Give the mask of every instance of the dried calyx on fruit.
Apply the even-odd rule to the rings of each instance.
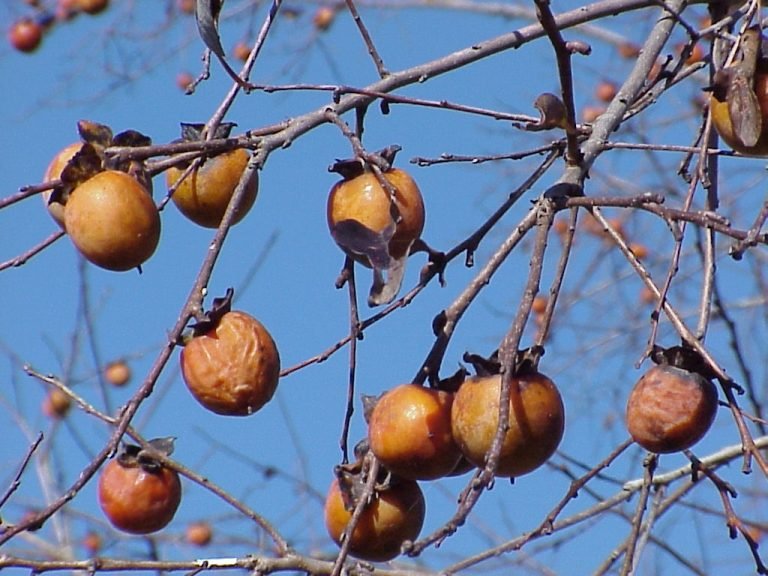
[[[565,424],[565,410],[559,390],[552,380],[538,371],[538,359],[543,353],[543,348],[536,346],[518,353],[510,381],[509,410],[508,428],[502,442],[495,474],[502,477],[515,477],[531,472],[546,462],[556,450],[562,440]],[[466,460],[479,467],[484,467],[499,425],[500,403],[502,376],[499,372],[501,366],[495,354],[489,358],[467,354],[463,358],[474,365],[477,375],[467,379],[462,383],[454,398],[451,415],[453,436]]]
[[[170,455],[173,450],[173,438],[160,438],[148,442],[152,447],[151,452],[130,444],[124,445],[117,457],[111,461],[102,469],[98,484],[98,497],[100,506],[112,525],[123,531],[134,534],[147,534],[164,528],[173,518],[181,500],[182,489],[178,473],[160,463],[154,454]]]
[[[336,466],[334,478],[327,494],[324,509],[325,522],[328,533],[337,545],[341,546],[342,540],[357,505],[364,499],[365,505],[357,523],[349,535],[349,554],[365,560],[382,562],[393,559],[400,554],[403,544],[418,537],[424,522],[426,507],[424,496],[416,481],[402,478],[383,470],[377,475],[371,494],[365,487],[372,471],[367,465],[371,459],[362,459],[350,464]]]
[[[244,312],[231,310],[231,302],[235,291],[229,288],[225,297],[214,299],[213,306],[193,327],[191,336],[185,338],[180,357],[182,376],[189,390],[200,404],[214,413],[235,416],[251,415],[263,407],[273,397],[278,384],[280,369],[280,357],[275,343],[267,329],[255,318]]]
[[[420,190],[414,180],[404,171],[391,166],[400,147],[392,146],[378,153],[388,168],[383,170],[373,167],[361,159],[339,160],[328,168],[344,177],[331,188],[327,203],[327,217],[329,229],[335,242],[349,257],[373,270],[373,281],[368,300],[370,306],[389,303],[395,298],[402,284],[406,261],[414,245],[419,242],[425,221],[425,209]]]
[[[78,128],[82,142],[79,148],[69,146],[57,156],[46,174],[46,178],[56,177],[61,181],[51,192],[47,200],[51,214],[65,229],[78,251],[88,260],[96,265],[109,270],[122,271],[138,268],[153,254],[159,241],[161,226],[159,215],[151,196],[151,179],[142,161],[123,160],[120,156],[107,156],[106,149],[110,147],[137,147],[151,145],[151,139],[131,129],[115,135],[108,126],[88,121],[79,121]]]
[[[166,182],[172,193],[171,198],[174,204],[185,217],[202,227],[215,228],[220,225],[230,201],[246,169],[251,156],[245,149],[236,148],[225,152],[205,157],[200,164],[188,171],[191,162],[184,161],[166,171]],[[258,191],[258,172],[252,171],[240,203],[235,209],[232,224],[236,224],[243,219],[255,203]],[[199,142],[205,139],[205,124],[182,123],[182,138],[176,142]],[[214,139],[227,139],[231,131],[236,125],[232,123],[221,123],[214,132]]]
[[[658,453],[671,453],[687,449],[703,438],[711,426],[716,415],[718,404],[717,390],[712,380],[714,374],[698,353],[689,346],[684,345],[666,349],[655,346],[651,358],[657,365],[649,369],[634,386],[628,399],[626,410],[626,423],[632,438],[646,450]]]

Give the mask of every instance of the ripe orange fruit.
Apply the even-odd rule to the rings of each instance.
[[[394,200],[400,219],[395,223],[392,214],[390,196],[373,173],[368,171],[336,183],[331,190],[327,204],[327,218],[329,227],[334,238],[342,249],[362,264],[370,266],[369,258],[355,245],[361,240],[364,244],[368,234],[379,235],[391,235],[388,244],[389,255],[393,258],[397,259],[407,255],[411,245],[422,233],[425,221],[425,210],[421,193],[415,181],[403,170],[393,168],[383,174],[385,179],[395,188]]]
[[[542,374],[536,373],[516,376],[520,391],[519,403],[515,403],[510,395],[509,428],[504,438],[497,468],[496,475],[502,477],[515,477],[531,472],[543,464],[556,450],[564,434],[565,413],[561,395],[552,380]],[[469,377],[461,386],[455,396],[452,411],[452,430],[454,438],[464,456],[478,467],[483,466],[498,426],[499,398],[501,386],[501,375]]]
[[[245,312],[231,311],[224,314],[216,324],[206,332],[192,338],[181,351],[181,368],[184,381],[195,398],[206,408],[218,414],[237,416],[245,416],[255,413],[271,399],[277,388],[280,370],[280,357],[275,343],[267,329],[257,320]]]
[[[81,11],[91,15],[95,15],[102,12],[107,8],[109,4],[109,0],[76,0],[75,7]]]
[[[351,533],[349,550],[352,555],[365,560],[386,562],[399,555],[403,542],[417,538],[423,525],[426,507],[424,497],[416,481],[394,478],[389,487],[376,492],[375,496],[363,512],[359,522]],[[352,515],[352,510],[346,508],[340,488],[338,479],[334,479],[327,494],[324,510],[325,522],[328,533],[337,545],[341,545],[341,538]]]
[[[44,29],[42,25],[34,19],[26,17],[13,22],[7,34],[8,40],[12,47],[21,52],[30,53],[34,51],[38,48],[42,41]]]
[[[71,398],[64,392],[57,388],[52,388],[43,400],[42,407],[43,413],[48,417],[58,419],[65,417],[71,407]]]
[[[668,365],[657,365],[648,370],[635,385],[629,397],[626,410],[627,425],[632,438],[646,450],[658,453],[671,453],[689,448],[701,439],[710,428],[716,415],[718,404],[717,390],[711,381],[698,374]]]
[[[428,480],[446,476],[454,470],[461,456],[451,432],[451,408],[454,393],[427,388],[416,384],[404,384],[386,392],[376,403],[369,418],[368,437],[370,448],[381,463],[398,476],[416,480]]]
[[[184,216],[201,226],[215,229],[220,224],[230,200],[250,159],[250,155],[245,149],[238,149],[207,159],[201,166],[186,177],[176,189],[172,196],[172,201]],[[241,204],[237,209],[232,224],[241,221],[250,210],[256,200],[258,189],[258,173],[255,173],[249,183]],[[169,188],[175,184],[184,172],[184,168],[172,167],[166,172],[166,181]]]
[[[157,465],[151,467],[144,466],[134,459],[123,459],[119,457],[110,461],[103,469],[100,475],[98,485],[98,497],[100,506],[112,525],[123,531],[134,534],[147,534],[164,528],[173,518],[181,500],[182,489],[178,473],[173,470]]]
[[[75,188],[70,195],[65,206],[65,227],[74,244],[87,260],[103,268],[116,271],[126,271],[141,265],[154,253],[159,241],[161,226],[159,215],[150,195],[138,181],[126,173],[112,170],[107,170],[96,174]]]

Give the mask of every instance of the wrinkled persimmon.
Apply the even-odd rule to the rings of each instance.
[[[271,399],[277,388],[280,370],[280,357],[275,343],[267,329],[257,320],[245,312],[229,310],[208,331],[192,338],[181,351],[181,368],[184,381],[195,398],[207,409],[217,414],[237,416],[245,416],[255,413]]]

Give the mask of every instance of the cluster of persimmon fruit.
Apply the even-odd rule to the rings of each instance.
[[[465,373],[429,387],[414,383],[403,384],[366,403],[367,437],[353,463],[338,466],[325,501],[325,523],[330,536],[339,546],[346,537],[353,557],[384,562],[400,554],[405,543],[419,537],[427,508],[419,482],[458,475],[485,466],[499,425],[502,379],[497,361],[473,361],[477,375],[467,378]],[[44,195],[48,210],[87,260],[109,270],[125,270],[139,266],[153,254],[159,239],[160,219],[151,194],[152,182],[141,162],[113,163],[104,151],[111,146],[143,146],[149,143],[145,136],[131,131],[113,136],[109,128],[94,123],[80,122],[81,142],[66,147],[51,163],[44,178],[54,186]],[[418,245],[425,223],[425,206],[419,188],[409,174],[391,166],[396,146],[380,168],[361,160],[339,161],[330,168],[342,175],[328,196],[327,221],[332,237],[349,259],[374,270],[373,304],[391,300],[399,288],[406,259]],[[214,300],[210,311],[200,315],[183,340],[180,361],[182,377],[191,394],[205,409],[219,415],[248,416],[256,413],[274,397],[280,374],[280,355],[270,332],[247,312],[231,310],[233,290]],[[627,425],[634,440],[649,451],[667,453],[689,448],[706,433],[716,414],[717,394],[711,380],[673,354],[659,354],[660,364],[647,372],[634,387],[627,405]],[[151,451],[127,444],[100,472],[98,498],[104,513],[115,527],[129,533],[144,534],[160,530],[171,521],[182,499],[179,473],[163,464],[157,454],[170,455],[172,442],[151,441]],[[563,439],[566,412],[556,383],[536,369],[537,362],[522,361],[509,378],[509,417],[494,471],[498,477],[516,477],[533,472],[551,457]],[[173,202],[184,216],[203,227],[217,228],[248,162],[249,152],[238,149],[167,169],[166,178]],[[236,223],[248,213],[256,198],[259,180],[254,176],[234,217]],[[372,490],[366,491],[366,459],[372,456],[381,468]],[[202,139],[202,126],[183,125],[183,140]],[[354,529],[348,530],[353,512],[364,496],[366,500]],[[111,378],[122,381],[129,379],[116,370]]]

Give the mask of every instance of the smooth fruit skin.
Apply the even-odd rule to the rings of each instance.
[[[329,227],[332,231],[337,224],[345,220],[355,220],[367,228],[375,232],[382,232],[393,222],[390,210],[390,197],[373,173],[366,172],[349,180],[342,180],[334,185],[329,196],[327,206],[327,218]],[[420,237],[425,223],[425,210],[422,196],[416,183],[407,173],[399,169],[394,168],[384,173],[384,177],[395,189],[395,203],[400,213],[401,219],[397,224],[396,230],[389,243],[389,253],[394,259],[406,255],[413,241]],[[366,265],[369,263],[357,256],[357,260]]]
[[[216,229],[220,224],[230,200],[250,158],[248,152],[242,149],[237,149],[206,160],[198,169],[187,176],[172,195],[172,200],[177,207],[187,218],[201,226]],[[258,190],[258,173],[254,173],[240,205],[235,213],[233,224],[241,221],[254,205]],[[169,188],[183,175],[184,169],[173,167],[166,172],[166,181]]]
[[[181,368],[184,381],[193,395],[204,407],[219,415],[246,416],[254,413],[266,404],[275,393],[279,379],[280,365],[279,353],[272,337],[263,325],[247,313],[232,310],[223,316],[216,327],[207,333],[193,338],[181,351]]]
[[[556,450],[564,434],[565,412],[563,402],[556,386],[550,379],[539,373],[517,377],[521,400],[518,406],[510,400],[509,428],[504,439],[495,475],[502,477],[517,477],[532,471],[542,465]],[[452,429],[454,438],[464,456],[478,467],[484,466],[486,455],[489,451],[498,426],[499,399],[501,384],[501,375],[468,378],[461,386],[455,396],[452,411]]]
[[[399,476],[415,480],[429,480],[446,476],[454,470],[461,456],[451,432],[451,411],[453,393],[431,389],[415,384],[403,384],[385,393],[377,402],[371,414],[368,429],[368,437],[371,450],[383,465]]]
[[[762,120],[762,130],[756,145],[751,147],[744,146],[734,133],[727,102],[717,100],[714,95],[710,95],[710,112],[714,126],[720,136],[727,145],[741,154],[752,156],[768,156],[768,72],[758,72],[755,77],[753,87],[759,103]]]
[[[99,478],[98,489],[99,504],[107,517],[116,528],[132,534],[147,534],[162,529],[172,520],[181,500],[181,483],[178,475],[173,469],[161,468],[156,472],[150,472],[138,466],[130,467],[124,466],[115,459],[110,461],[103,470]]]
[[[22,18],[12,24],[7,34],[8,41],[16,50],[26,53],[30,53],[36,50],[39,46],[43,37],[43,26],[31,18]]]
[[[710,428],[716,415],[718,404],[718,395],[714,384],[700,375],[667,365],[658,365],[647,371],[635,385],[629,397],[626,412],[627,425],[632,438],[646,450],[657,453],[672,453],[689,448],[701,439]]]
[[[426,508],[424,497],[416,481],[402,479],[396,482],[390,488],[378,492],[376,496],[363,512],[357,525],[351,534],[349,551],[353,556],[370,561],[387,561],[399,555],[403,543],[407,540],[416,540],[423,525]],[[335,478],[326,497],[324,512],[327,531],[336,544],[340,546],[343,533],[352,516],[352,512],[345,509],[338,482]]]
[[[46,182],[60,178],[62,172],[67,164],[82,147],[82,143],[76,142],[67,146],[56,154],[48,166],[43,177],[43,181]],[[65,212],[64,205],[56,202],[52,203],[49,202],[53,190],[49,189],[42,193],[42,198],[50,215],[61,228],[65,230]]]
[[[126,173],[109,170],[97,174],[75,188],[65,205],[65,227],[73,242],[86,259],[103,268],[116,271],[126,271],[141,265],[154,253],[159,241],[161,226],[159,215],[150,195],[135,179]]]

